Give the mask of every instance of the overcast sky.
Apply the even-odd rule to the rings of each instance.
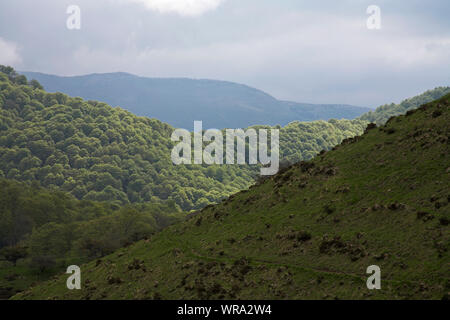
[[[318,103],[343,103],[373,107],[390,102],[396,102],[437,86],[450,85],[450,0],[393,0],[389,1],[375,0],[304,1],[300,0],[94,0],[0,0],[0,64],[9,64],[22,71],[34,71],[62,75],[76,75],[89,73],[122,71],[150,77],[181,77],[218,79],[243,83],[263,90],[279,99]],[[77,4],[81,10],[81,30],[69,30],[66,26],[67,6]],[[369,15],[365,11],[370,4],[381,8],[381,30],[369,30],[365,24]]]

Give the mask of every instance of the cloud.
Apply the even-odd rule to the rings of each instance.
[[[224,0],[131,0],[131,1],[143,4],[147,8],[151,10],[157,11],[161,13],[176,13],[183,16],[196,16],[201,15],[206,12],[212,10],[216,9]]]
[[[120,48],[101,47],[90,45],[81,46],[73,52],[70,59],[76,67],[72,72],[67,69],[66,59],[60,69],[67,73],[78,74],[94,72],[126,71],[144,76],[210,78],[240,82],[262,89],[278,98],[304,102],[327,103],[344,103],[374,106],[414,95],[435,86],[448,84],[447,75],[450,70],[448,62],[450,49],[450,34],[445,33],[430,35],[413,32],[401,21],[394,20],[381,31],[368,30],[365,25],[365,17],[343,17],[325,14],[298,12],[285,14],[281,18],[265,21],[265,28],[253,28],[250,33],[238,32],[231,25],[228,30],[233,37],[210,37],[201,42],[188,41],[190,45],[157,42],[145,47],[145,41],[138,35],[123,39]],[[169,39],[182,39],[186,35],[167,32]],[[321,19],[322,23],[315,23]]]
[[[22,60],[21,59],[18,53],[17,46],[17,45],[11,42],[9,42],[0,37],[0,64],[7,65],[14,65],[20,62]]]
[[[209,78],[240,82],[263,90],[280,99],[321,103],[344,103],[374,106],[402,99],[438,85],[449,85],[450,63],[450,20],[445,15],[449,7],[449,0],[434,0],[432,4],[412,0],[407,3],[379,0],[382,11],[382,30],[368,30],[366,26],[368,0],[359,0],[359,6],[349,0],[339,1],[324,0],[319,2],[258,0],[241,1],[237,0],[182,1],[172,0],[76,0],[82,10],[83,28],[79,31],[70,31],[65,28],[65,3],[55,5],[55,0],[41,0],[39,8],[32,12],[25,10],[28,0],[0,1],[0,36],[8,42],[7,51],[3,42],[0,46],[0,62],[21,59],[14,67],[26,70],[65,75],[76,75],[97,72],[124,71],[150,77],[176,77]],[[27,21],[34,21],[32,29]]]

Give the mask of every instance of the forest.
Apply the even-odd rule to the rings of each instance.
[[[232,196],[225,201],[188,215],[187,219],[163,229],[146,240],[134,243],[107,256],[82,265],[83,277],[81,290],[67,290],[67,274],[62,274],[16,294],[12,299],[54,299],[95,300],[99,299],[212,300],[287,300],[291,299],[362,300],[407,300],[440,299],[448,301],[449,221],[448,143],[450,112],[450,93],[440,99],[393,119],[380,127],[370,126],[363,135],[348,140],[309,161],[301,161]],[[381,290],[370,290],[370,268],[376,266],[381,270]]]
[[[118,107],[113,108],[104,103],[74,98],[61,93],[46,93],[36,80],[28,81],[25,76],[17,74],[11,67],[0,66],[0,177],[22,181],[38,181],[43,187],[69,192],[78,199],[98,201],[108,201],[117,205],[146,202],[159,203],[172,200],[183,210],[198,209],[227,197],[240,190],[248,188],[258,175],[257,167],[246,165],[173,165],[170,159],[171,150],[174,144],[170,139],[173,127],[156,119],[136,116]],[[281,158],[290,162],[309,159],[323,150],[328,150],[345,139],[362,133],[367,123],[363,120],[328,120],[330,121],[293,122],[284,127],[274,126],[280,129],[280,148]]]
[[[359,117],[359,119],[367,121],[381,125],[387,122],[388,119],[394,116],[405,114],[407,111],[415,109],[424,104],[440,98],[441,97],[449,93],[450,93],[450,87],[439,87],[427,91],[420,95],[404,100],[398,104],[393,103],[380,106],[373,111],[366,113]]]
[[[31,280],[37,276],[49,276],[70,264],[85,262],[102,257],[132,243],[148,237],[167,226],[183,219],[185,215],[173,201],[163,204],[142,203],[138,204],[128,204],[120,207],[112,203],[77,199],[72,195],[64,191],[50,190],[40,187],[38,182],[20,182],[8,179],[0,178],[0,296],[8,296],[21,289],[30,285]],[[2,294],[3,281],[10,279],[21,278],[20,284],[14,284],[11,290]],[[9,266],[1,264],[1,260],[9,262]],[[11,286],[11,281],[7,281],[9,286]],[[15,266],[19,260],[20,265]]]
[[[0,297],[7,297],[28,287],[34,281],[44,280],[71,263],[81,263],[98,259],[139,240],[147,239],[160,230],[185,218],[188,211],[201,209],[253,185],[258,177],[258,167],[254,165],[173,165],[170,159],[171,150],[174,145],[170,138],[174,128],[156,119],[135,116],[119,107],[113,108],[104,103],[74,98],[61,93],[47,93],[36,80],[29,80],[10,67],[0,66]],[[295,121],[285,126],[251,126],[255,129],[279,129],[281,167],[313,158],[323,150],[330,150],[344,140],[363,133],[369,122],[383,123],[392,116],[411,110],[450,91],[448,87],[440,87],[400,103],[382,106],[358,119],[303,122]]]

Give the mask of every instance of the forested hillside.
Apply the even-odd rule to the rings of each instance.
[[[44,187],[55,187],[73,194],[79,199],[114,202],[120,204],[150,201],[174,200],[183,209],[199,208],[248,187],[253,180],[253,171],[250,167],[228,166],[213,167],[195,166],[176,166],[172,164],[170,157],[173,144],[170,139],[173,128],[155,119],[136,116],[120,108],[113,108],[103,103],[72,98],[60,93],[48,93],[40,89],[36,82],[27,83],[26,77],[17,75],[12,69],[3,68],[0,79],[0,176],[20,180],[38,180]]]
[[[450,87],[439,87],[427,91],[417,96],[403,100],[401,103],[397,104],[392,103],[383,105],[379,107],[374,111],[370,111],[362,115],[359,119],[378,124],[378,125],[383,124],[391,117],[403,114],[405,114],[407,111],[415,109],[424,104],[440,98],[441,97],[449,93],[450,93]]]
[[[136,116],[120,108],[113,108],[101,102],[73,98],[61,93],[46,93],[35,79],[28,82],[25,76],[17,74],[11,67],[0,67],[0,176],[23,181],[39,181],[42,186],[69,192],[79,199],[113,202],[117,204],[148,202],[174,201],[184,210],[200,208],[215,202],[251,185],[258,173],[255,167],[240,165],[203,166],[195,165],[173,166],[170,157],[173,144],[169,139],[174,128],[158,120]],[[328,150],[344,139],[362,133],[366,121],[331,120],[305,123],[295,122],[281,129],[280,136],[282,157],[291,161],[309,159],[322,150]]]
[[[169,139],[174,128],[158,120],[136,116],[118,107],[114,108],[97,101],[87,101],[60,93],[46,93],[38,82],[16,73],[11,67],[0,67],[0,261],[0,293],[0,297],[7,297],[16,292],[25,289],[34,281],[42,281],[71,263],[79,264],[100,258],[136,241],[150,237],[156,232],[186,216],[181,210],[199,209],[250,187],[258,176],[258,167],[246,165],[223,165],[219,166],[197,165],[173,165],[170,158],[173,142]],[[450,88],[440,87],[396,105],[386,105],[357,119],[303,122],[295,121],[283,127],[276,126],[280,131],[280,153],[282,170],[286,171],[289,164],[312,159],[321,151],[334,149],[339,144],[363,133],[369,121],[384,123],[391,116],[408,112],[408,118],[421,103],[444,95]],[[429,127],[430,134],[420,140],[421,132],[414,136],[416,142],[421,141],[421,147],[434,145],[428,139],[437,135],[439,144],[445,143],[443,112],[449,101],[445,99],[433,105],[435,109],[430,121],[415,117]],[[275,191],[268,207],[286,203],[297,194],[290,189],[285,191]],[[318,199],[329,201],[324,210],[329,214],[334,213],[339,205],[325,193],[314,188]],[[440,223],[448,223],[448,218],[440,213],[446,203],[441,191],[436,189],[436,208]],[[408,136],[376,145],[385,153],[395,144],[412,137]],[[378,136],[380,141],[397,132],[395,128],[382,129]],[[242,211],[239,203],[224,216],[253,211],[251,206]],[[292,181],[285,175],[267,179],[279,185],[280,178],[292,187]],[[435,250],[446,253],[445,246],[438,238]],[[301,180],[298,189],[303,191],[311,182]],[[225,239],[232,245],[240,235],[236,234]],[[404,150],[405,157],[416,149],[412,141],[410,151]],[[424,220],[436,215],[423,211]],[[334,218],[333,223],[338,225],[345,217]],[[347,247],[346,241],[336,240],[337,245]],[[246,199],[242,207],[248,206],[255,201]],[[195,221],[196,228],[203,224],[201,217]],[[356,166],[349,154],[346,158],[352,166]],[[437,124],[436,133],[430,128],[432,122]],[[360,153],[352,150],[354,157],[360,159]],[[305,218],[301,225],[314,223]],[[275,127],[267,126],[252,126],[256,129]],[[413,191],[418,187],[411,177]],[[189,233],[183,241],[190,242]],[[441,151],[441,160],[445,158],[445,152]],[[320,216],[314,221],[327,220]],[[217,211],[208,207],[205,212]],[[161,293],[152,291],[152,297]],[[412,120],[408,119],[408,131]],[[347,193],[345,184],[342,193]],[[238,200],[245,193],[239,193]],[[238,292],[231,292],[233,298]]]
[[[321,121],[305,122],[295,121],[290,123],[284,127],[278,127],[280,130],[280,157],[283,163],[293,163],[304,160],[310,160],[322,150],[328,151],[346,139],[362,134],[368,123],[366,121],[357,119],[351,120],[338,120],[332,119],[328,121]],[[254,126],[251,128],[272,128],[267,126]]]
[[[448,268],[450,239],[449,224],[449,174],[450,94],[405,115],[394,118],[381,127],[370,126],[364,135],[347,140],[329,152],[323,153],[310,161],[294,164],[250,189],[238,193],[218,205],[208,207],[191,215],[189,220],[171,226],[151,237],[103,258],[81,266],[82,276],[81,290],[68,290],[66,286],[67,274],[62,274],[56,279],[33,287],[18,295],[13,299],[444,299],[449,300],[449,285]],[[368,290],[366,283],[368,277],[367,266],[377,265],[381,271],[381,290]]]
[[[77,199],[68,193],[61,191],[44,189],[35,182],[27,183],[0,178],[0,300],[28,287],[37,278],[45,279],[62,266],[66,267],[73,262],[79,263],[102,257],[124,246],[148,237],[165,227],[185,217],[184,213],[173,204],[136,204],[119,207],[109,202],[96,202]],[[2,264],[1,259],[11,262]]]

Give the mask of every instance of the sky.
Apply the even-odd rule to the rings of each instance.
[[[450,85],[450,0],[419,0],[318,0],[314,1],[294,0],[38,0],[1,0],[0,5],[0,64],[10,65],[20,71],[33,71],[61,75],[75,75],[121,71],[149,77],[181,77],[226,80],[245,84],[262,90],[281,100],[314,103],[338,103],[374,107],[386,103],[397,102],[437,86]],[[380,29],[369,29],[366,24],[374,12],[366,12],[371,4],[380,8]],[[73,11],[67,12],[69,5],[76,5],[80,10],[80,29],[67,28],[67,20],[73,18]]]

